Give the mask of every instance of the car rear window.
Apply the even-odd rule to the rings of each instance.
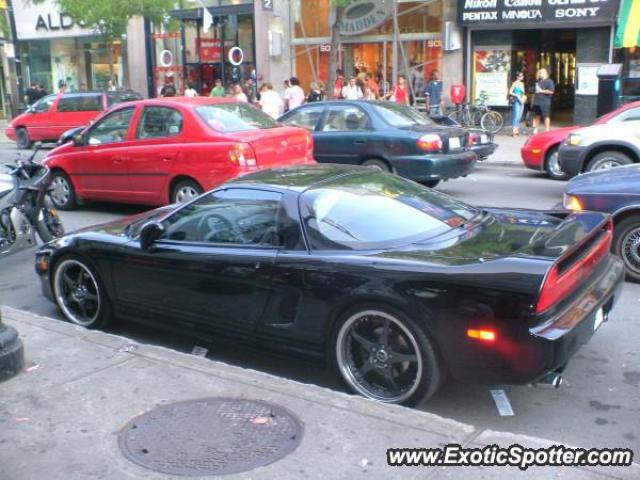
[[[450,197],[399,177],[383,173],[374,172],[361,175],[347,176],[331,183],[307,190],[301,197],[301,208],[304,225],[313,250],[353,250],[386,248],[414,241],[422,241],[464,224],[483,212]]]
[[[407,127],[414,125],[435,125],[435,122],[410,107],[391,102],[387,102],[383,104],[377,103],[373,105],[374,110],[390,125],[398,128]]]
[[[91,93],[89,94],[65,94],[60,98],[57,109],[58,112],[98,111],[103,111],[102,97],[102,93]]]
[[[139,100],[143,99],[142,95],[134,91],[124,90],[126,91],[107,92],[107,105],[110,107],[116,104],[126,102]]]
[[[273,128],[281,126],[268,115],[252,106],[245,103],[222,103],[220,104],[204,105],[196,107],[197,114],[212,128],[217,131],[224,132],[234,132]]]

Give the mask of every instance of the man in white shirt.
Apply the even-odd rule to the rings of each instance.
[[[364,96],[362,89],[357,84],[357,80],[355,77],[351,77],[348,84],[343,88],[342,95],[344,99],[353,100],[358,100],[363,98]]]
[[[269,83],[264,83],[260,89],[260,98],[259,103],[261,110],[275,119],[279,118],[282,115],[284,104],[279,94],[273,90],[273,86]]]
[[[291,86],[285,94],[285,100],[288,110],[292,110],[300,106],[304,103],[305,99],[305,95],[303,90],[300,86],[299,78],[295,77],[291,77],[290,82]]]

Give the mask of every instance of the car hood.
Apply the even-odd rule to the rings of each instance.
[[[580,175],[570,180],[565,189],[566,193],[575,195],[586,193],[631,193],[640,194],[640,164],[634,164],[601,171],[596,171]]]

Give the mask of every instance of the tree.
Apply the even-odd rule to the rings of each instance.
[[[331,0],[331,12],[329,21],[330,27],[331,45],[329,65],[329,73],[328,82],[324,90],[329,94],[333,92],[336,79],[336,70],[338,67],[338,58],[341,39],[341,19],[346,6],[352,1],[350,0]]]
[[[109,66],[109,78],[114,79],[113,50],[114,42],[122,37],[126,32],[127,25],[133,17],[141,16],[158,23],[165,22],[169,12],[174,8],[176,1],[172,0],[56,0],[61,12],[67,13],[86,28],[93,30],[103,38],[107,49]],[[42,3],[46,0],[33,0],[34,4]]]

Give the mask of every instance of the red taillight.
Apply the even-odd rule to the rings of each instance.
[[[436,134],[427,134],[418,139],[417,145],[421,150],[429,152],[436,152],[442,150],[443,146],[443,142],[440,136]]]
[[[469,136],[469,145],[477,145],[481,143],[481,135],[477,133],[470,133]]]
[[[605,231],[591,250],[574,264],[561,271],[558,264],[554,265],[545,279],[541,293],[536,306],[536,313],[543,312],[571,293],[579,283],[587,279],[597,265],[609,252],[611,247],[612,239],[613,224],[610,218]]]
[[[229,158],[232,163],[237,166],[245,168],[257,168],[257,161],[254,152],[250,145],[244,144],[238,144],[229,150]]]
[[[311,134],[307,134],[306,139],[306,157],[307,161],[313,162],[314,160],[314,153],[313,155],[314,145],[313,137]]]
[[[497,337],[495,331],[490,329],[467,329],[467,336],[470,338],[479,340],[487,342],[494,342]]]

